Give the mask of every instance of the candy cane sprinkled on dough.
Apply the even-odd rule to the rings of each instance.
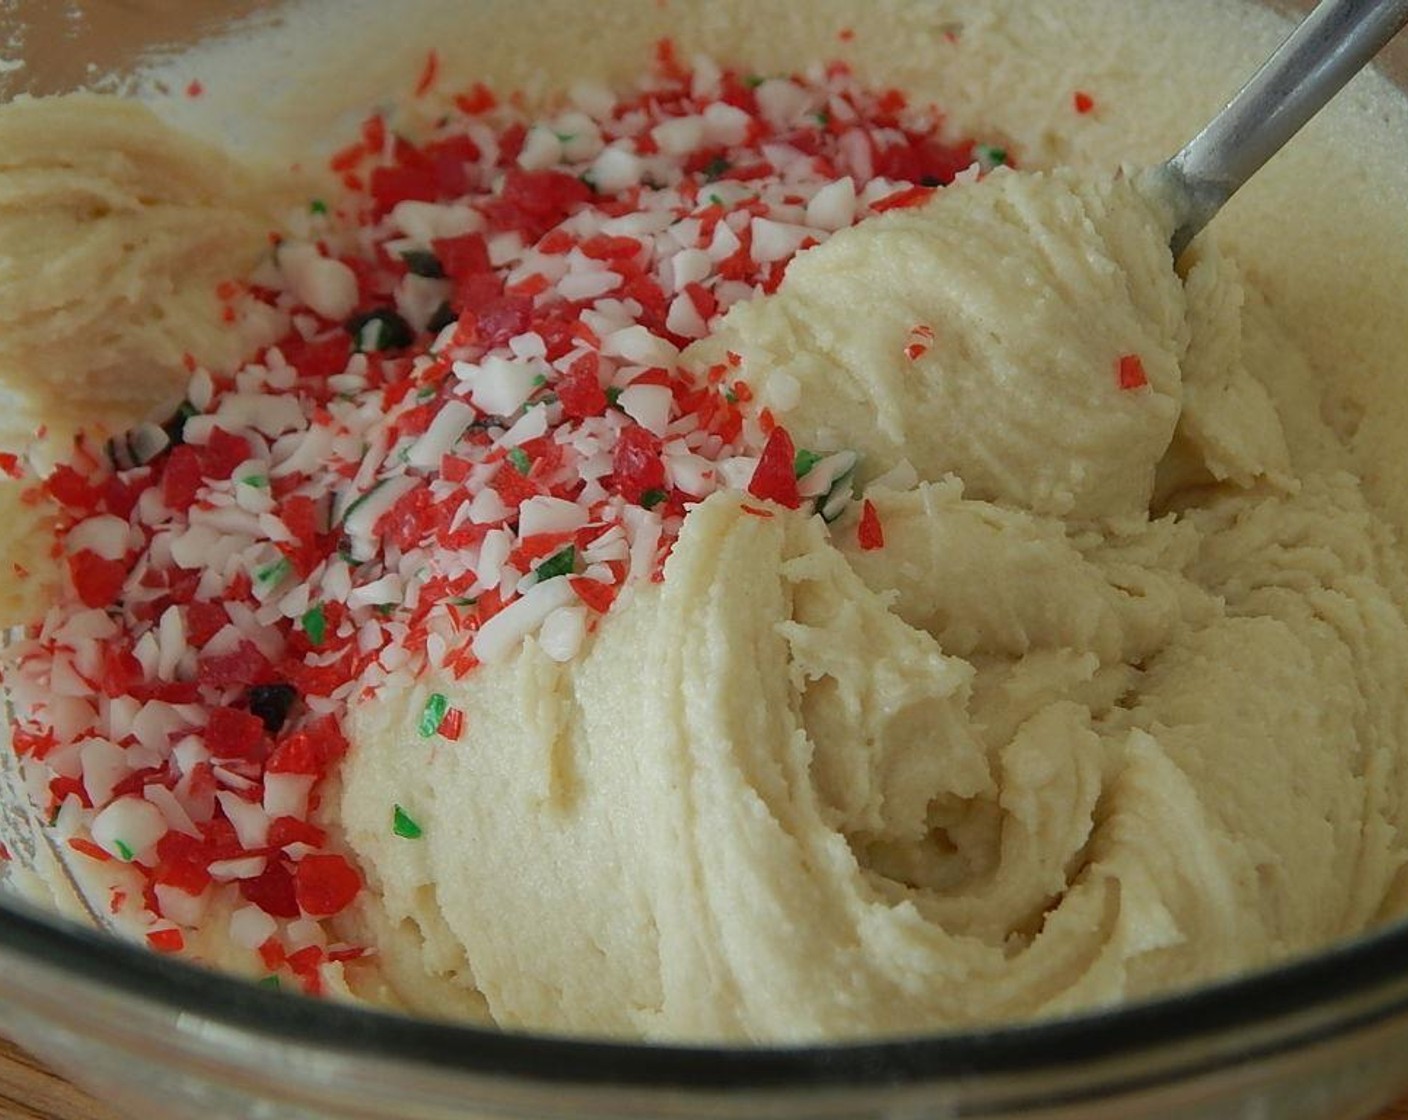
[[[758,77],[710,65],[691,72],[666,40],[640,90],[620,96],[600,90],[535,119],[480,84],[444,98],[451,111],[427,138],[414,143],[378,113],[329,161],[346,194],[310,200],[277,236],[269,263],[247,282],[221,289],[226,307],[252,300],[283,334],[232,376],[190,366],[189,400],[177,415],[100,448],[83,444],[41,484],[63,511],[55,560],[67,578],[63,601],[6,652],[5,677],[17,711],[12,743],[58,837],[113,877],[109,907],[160,952],[180,952],[208,913],[228,914],[227,940],[260,969],[314,993],[369,949],[340,940],[338,919],[362,891],[362,875],[317,815],[326,782],[349,747],[342,722],[352,701],[386,690],[413,692],[432,671],[459,678],[512,653],[531,634],[552,658],[570,659],[635,580],[657,580],[689,506],[741,479],[754,516],[805,506],[833,521],[850,503],[855,454],[796,448],[786,428],[787,384],[759,409],[740,354],[696,374],[681,367],[680,350],[710,333],[733,304],[777,289],[794,255],[873,213],[920,204],[970,165],[992,166],[994,148],[940,139],[941,116],[893,90],[867,91],[841,62],[791,77]],[[473,731],[443,693],[426,692],[415,730],[434,748],[468,749]],[[413,89],[418,98],[441,97],[439,57],[430,53]],[[858,532],[863,549],[884,544],[875,507],[865,501]],[[408,841],[429,828],[400,807],[388,828]],[[919,358],[933,331],[917,324],[907,352]],[[24,476],[20,461],[0,457],[0,473]]]

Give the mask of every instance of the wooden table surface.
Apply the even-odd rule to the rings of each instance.
[[[48,1070],[44,1066],[4,1039],[0,1037],[0,1120],[123,1120],[117,1115]],[[1376,1120],[1408,1120],[1408,1098],[1380,1114]]]
[[[87,1095],[47,1070],[36,1061],[0,1037],[0,1117],[4,1120],[118,1120],[115,1114],[99,1105]]]

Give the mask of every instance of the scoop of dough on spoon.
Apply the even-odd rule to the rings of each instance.
[[[1170,242],[1175,260],[1229,198],[1408,23],[1408,0],[1323,0],[1223,109],[1177,154],[1153,171],[1153,183],[1174,206],[1177,224]]]

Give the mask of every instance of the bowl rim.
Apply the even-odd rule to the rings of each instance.
[[[1072,1070],[1197,1043],[1228,1043],[1197,1048],[1174,1066],[1155,1064],[1108,1074],[1102,1085],[1124,1092],[1211,1072],[1253,1059],[1272,1059],[1355,1033],[1408,1012],[1408,921],[1398,922],[1302,958],[1173,994],[1050,1020],[995,1025],[984,1029],[817,1044],[778,1045],[662,1044],[544,1034],[435,1020],[265,988],[248,980],[165,956],[6,899],[0,901],[0,949],[34,965],[50,968],[161,1010],[193,1016],[262,1038],[349,1056],[373,1057],[458,1074],[535,1083],[621,1088],[723,1091],[816,1088],[901,1088],[960,1079],[967,1081],[1052,1069]],[[0,998],[7,985],[0,970]]]

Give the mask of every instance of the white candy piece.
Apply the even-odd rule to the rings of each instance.
[[[92,738],[85,741],[80,745],[81,770],[85,789],[94,805],[101,805],[108,802],[116,785],[126,777],[131,771],[126,750],[105,739]]]
[[[622,410],[644,428],[658,437],[663,437],[668,426],[670,413],[673,403],[673,394],[667,386],[652,385],[631,385],[621,391],[617,403]]]
[[[228,927],[231,940],[237,945],[251,951],[256,950],[278,931],[277,921],[254,904],[238,908],[231,913]]]
[[[524,538],[547,533],[572,532],[588,523],[588,512],[580,503],[543,495],[528,498],[519,507],[519,535]]]
[[[270,818],[261,805],[249,801],[230,791],[220,791],[216,796],[227,817],[233,826],[240,843],[245,849],[257,849],[265,847],[267,843]]]
[[[276,256],[280,270],[290,290],[299,301],[324,318],[339,321],[351,315],[358,302],[358,288],[356,276],[348,266],[339,261],[322,256],[314,244],[286,242],[279,246]]]
[[[462,401],[451,399],[444,404],[427,429],[410,450],[407,461],[409,466],[419,469],[428,470],[438,467],[443,456],[452,449],[477,415],[474,408]]]
[[[94,843],[116,858],[128,862],[150,863],[157,843],[168,831],[166,818],[156,806],[140,797],[125,796],[111,803],[93,818],[90,830]]]
[[[850,226],[855,221],[856,205],[856,192],[853,180],[847,176],[824,186],[813,195],[806,208],[806,220],[809,225],[827,231],[836,231]]]
[[[611,194],[639,184],[644,174],[644,162],[640,157],[620,146],[608,145],[596,158],[587,173],[587,177],[601,193]]]
[[[656,126],[651,130],[652,138],[663,153],[676,156],[685,155],[704,145],[708,134],[705,118],[696,115],[671,119]]]
[[[70,555],[89,550],[105,560],[122,560],[126,556],[131,530],[127,521],[112,515],[97,515],[88,517],[74,525],[65,538],[65,546]]]
[[[566,606],[553,611],[543,622],[538,633],[538,644],[551,659],[563,664],[576,656],[586,635],[587,609],[583,606]]]
[[[527,361],[514,361],[495,355],[488,355],[477,365],[457,361],[453,368],[456,375],[471,384],[471,401],[477,409],[491,416],[507,417],[517,412],[533,393],[540,371],[534,363]]]
[[[554,578],[536,584],[485,623],[476,634],[472,646],[473,653],[481,662],[487,664],[500,661],[519,648],[525,637],[532,633],[556,610],[577,602],[577,596],[567,578]]]

